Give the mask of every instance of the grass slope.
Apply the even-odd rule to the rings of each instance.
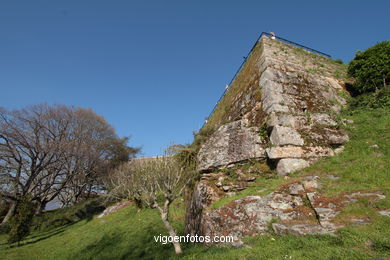
[[[338,156],[327,158],[300,172],[293,174],[287,181],[309,174],[323,175],[330,174],[341,178],[334,180],[323,178],[321,192],[328,196],[334,196],[341,193],[356,190],[380,190],[386,194],[387,199],[374,203],[362,200],[348,207],[340,216],[340,221],[345,221],[354,216],[370,218],[372,224],[361,226],[351,226],[340,230],[337,236],[311,236],[299,237],[268,234],[245,238],[246,246],[238,249],[226,247],[205,247],[197,245],[184,245],[184,254],[179,258],[190,259],[330,259],[367,259],[373,257],[390,257],[390,218],[378,215],[377,209],[390,209],[390,110],[374,110],[356,112],[348,116],[356,122],[346,127],[350,133],[351,141],[347,143],[345,151]],[[148,209],[138,212],[131,206],[101,219],[84,220],[47,231],[36,231],[23,241],[20,247],[10,247],[5,244],[6,236],[0,236],[0,259],[164,259],[177,258],[171,245],[156,243],[153,237],[166,233],[156,211]],[[184,205],[179,201],[173,205],[171,215],[179,232],[183,234]],[[241,196],[258,193],[262,186],[260,180],[258,189],[253,188],[243,192]],[[271,186],[285,182],[285,180],[275,180]],[[376,144],[377,148],[371,147]]]

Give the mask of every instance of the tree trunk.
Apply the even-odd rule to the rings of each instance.
[[[16,206],[16,202],[14,201],[12,201],[10,205],[10,207],[6,215],[1,224],[7,223],[12,216],[14,215]]]
[[[169,233],[169,234],[173,239],[173,244],[176,254],[181,254],[182,252],[182,250],[179,242],[175,242],[174,239],[177,235],[175,230],[169,221],[169,208],[170,202],[167,200],[164,204],[164,208],[162,209],[159,207],[161,218],[165,226]]]
[[[45,201],[41,202],[38,202],[37,209],[36,207],[35,215],[41,215],[43,210],[45,209],[47,202]]]

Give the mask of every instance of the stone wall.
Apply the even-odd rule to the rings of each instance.
[[[299,191],[276,191],[263,198],[257,197],[245,197],[217,210],[210,211],[209,207],[214,201],[243,189],[257,177],[235,171],[239,178],[231,181],[222,169],[234,167],[248,160],[257,160],[272,166],[279,175],[285,175],[308,166],[319,158],[331,156],[343,150],[342,144],[348,141],[348,136],[340,129],[337,115],[346,102],[342,96],[346,93],[343,87],[344,82],[340,77],[343,70],[341,66],[333,61],[307,52],[301,49],[284,44],[264,36],[256,45],[246,63],[229,88],[225,96],[219,103],[204,129],[214,132],[203,144],[197,156],[198,168],[202,175],[192,194],[187,207],[186,231],[191,234],[214,235],[229,234],[235,237],[239,245],[241,236],[265,232],[274,217],[287,221],[294,220],[300,221],[301,215],[307,214],[306,224],[302,226],[282,224],[273,226],[276,232],[324,233],[335,229],[328,229],[320,225],[316,219],[316,211],[314,207],[305,208],[303,201],[312,189],[307,187]],[[302,188],[303,182],[297,186]]]
[[[324,156],[330,156],[334,154],[334,150],[348,140],[348,136],[340,129],[335,117],[345,103],[342,97],[343,89],[343,82],[335,77],[332,72],[340,70],[335,63],[326,58],[318,56],[263,36],[255,47],[252,55],[229,89],[224,105],[229,107],[224,116],[228,122],[221,122],[208,140],[202,146],[198,154],[198,170],[202,172],[212,171],[218,168],[225,167],[235,163],[255,158],[267,158],[275,162],[276,170],[280,175],[284,175],[307,166],[315,160]],[[267,130],[264,137],[264,126]],[[261,94],[255,94],[259,89]],[[228,100],[233,104],[227,105]],[[213,114],[211,119],[213,123]]]

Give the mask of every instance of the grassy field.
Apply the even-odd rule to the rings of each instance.
[[[346,127],[350,134],[351,141],[346,144],[345,151],[338,156],[327,158],[300,172],[291,175],[288,180],[273,178],[267,187],[262,179],[258,180],[258,186],[244,191],[235,197],[258,194],[264,185],[268,189],[306,174],[326,175],[331,174],[340,178],[334,180],[323,177],[321,192],[328,196],[356,190],[380,190],[388,197],[384,200],[374,203],[363,200],[349,206],[339,217],[340,221],[356,216],[369,218],[372,224],[361,226],[352,226],[340,229],[337,236],[312,236],[298,237],[286,235],[278,236],[272,233],[245,238],[245,246],[239,249],[227,247],[206,247],[188,244],[183,245],[184,253],[180,258],[175,255],[171,245],[156,243],[153,237],[166,233],[157,212],[151,209],[147,209],[137,212],[132,206],[100,219],[95,218],[83,220],[49,230],[33,232],[29,237],[22,241],[22,247],[13,247],[6,244],[6,235],[0,235],[0,259],[174,259],[178,258],[191,259],[329,259],[367,259],[375,257],[390,257],[390,218],[377,214],[378,209],[390,209],[390,110],[373,110],[356,112],[345,116],[355,121]],[[172,206],[171,216],[179,233],[183,235],[184,205],[179,201]],[[227,199],[214,206],[226,203]]]

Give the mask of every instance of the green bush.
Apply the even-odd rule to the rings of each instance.
[[[29,234],[31,225],[35,210],[35,206],[31,200],[31,196],[23,196],[17,203],[15,214],[12,218],[10,222],[10,229],[8,242],[11,243],[19,242],[25,237]]]
[[[358,51],[354,59],[349,63],[348,70],[349,75],[355,78],[356,82],[351,86],[351,91],[356,95],[373,92],[383,88],[389,84],[390,78],[390,41],[383,41],[366,50],[362,52]]]
[[[93,215],[97,214],[103,211],[107,205],[106,206],[105,202],[102,198],[94,198],[78,203],[74,205],[59,209],[46,212],[43,214],[34,218],[32,225],[32,229],[35,230],[44,231],[70,224],[77,222],[83,219],[92,219]]]
[[[390,107],[390,86],[387,86],[387,87],[376,91],[372,93],[367,93],[363,94],[351,99],[350,102],[350,106],[352,109],[367,108],[373,108],[371,109]]]

